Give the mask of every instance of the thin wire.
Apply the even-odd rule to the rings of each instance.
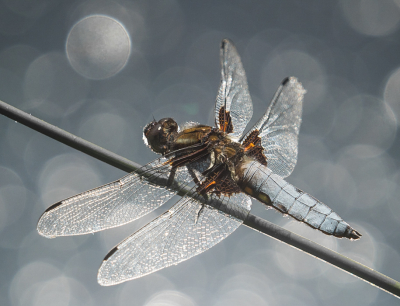
[[[400,298],[400,282],[393,279],[347,257],[341,254],[324,247],[314,242],[263,219],[251,214],[243,215],[243,212],[237,211],[230,207],[228,211],[223,211],[244,220],[243,224],[251,228],[316,257],[331,264],[332,265],[358,277],[363,280],[399,298]],[[127,172],[138,171],[141,167],[140,165],[98,146],[39,119],[16,108],[0,100],[0,113],[39,132],[82,152],[102,161],[117,168]],[[178,193],[181,195],[187,194],[188,190],[182,190]],[[216,205],[220,205],[217,201]]]

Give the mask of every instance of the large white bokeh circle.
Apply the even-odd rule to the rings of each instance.
[[[122,70],[126,64],[130,54],[131,48],[131,43],[129,35],[123,25],[117,20],[105,15],[91,15],[77,22],[71,29],[68,35],[66,45],[66,52],[69,61],[74,70],[83,76],[90,79],[106,79],[116,74]]]

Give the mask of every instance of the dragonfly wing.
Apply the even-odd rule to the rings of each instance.
[[[289,176],[292,172],[297,161],[298,147],[298,136],[301,122],[302,110],[302,104],[305,91],[301,83],[295,77],[291,77],[283,80],[281,85],[275,94],[266,112],[263,116],[255,125],[241,140],[245,139],[254,131],[258,131],[261,142],[264,149],[264,153],[267,158],[268,167],[275,173],[283,177]]]
[[[217,127],[231,134],[231,136],[238,139],[242,134],[246,126],[252,117],[253,111],[253,106],[247,83],[246,75],[239,56],[233,43],[230,40],[226,39],[222,41],[220,54],[221,66],[221,82],[218,94],[216,99],[215,112],[215,122]],[[232,131],[227,125],[231,125]],[[225,112],[228,112],[227,116],[225,116]],[[227,121],[231,119],[231,124]],[[224,114],[222,118],[220,114]],[[225,110],[222,113],[221,109]]]
[[[37,227],[38,232],[45,237],[52,238],[59,236],[64,236],[77,235],[91,233],[122,225],[137,219],[149,213],[159,207],[170,199],[177,192],[147,181],[152,178],[166,181],[169,177],[171,170],[170,164],[164,165],[166,158],[160,158],[141,168],[143,175],[141,176],[135,173],[129,174],[121,179],[82,193],[57,203],[48,208],[40,218]],[[179,169],[178,168],[174,178],[183,186],[187,184],[191,179],[190,175],[186,172]]]
[[[166,267],[180,263],[207,250],[221,241],[238,228],[243,221],[206,205],[202,206],[200,202],[192,198],[185,196],[168,211],[155,219],[126,239],[113,249],[109,253],[105,258],[98,272],[98,282],[105,286],[113,285],[146,275]],[[218,198],[229,205],[229,201],[249,212],[251,204],[250,198],[242,193],[232,196]]]

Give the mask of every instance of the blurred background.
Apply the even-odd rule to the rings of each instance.
[[[298,163],[288,181],[326,203],[364,236],[355,242],[328,237],[253,201],[253,213],[342,253],[395,279],[400,280],[400,139],[397,133],[400,116],[400,0],[300,1],[182,1],[174,0],[120,1],[0,0],[0,99],[35,116],[141,164],[146,163],[157,157],[142,142],[142,129],[152,118],[173,117],[177,122],[194,121],[213,125],[213,107],[220,80],[219,45],[223,38],[231,38],[236,45],[246,71],[255,114],[252,124],[265,110],[284,76],[296,76],[307,90],[300,133]],[[398,299],[330,265],[243,226],[221,243],[210,250],[185,262],[142,278],[112,287],[100,287],[96,280],[97,269],[107,252],[123,239],[170,207],[170,202],[148,216],[125,226],[92,235],[52,239],[44,239],[36,231],[37,220],[48,206],[65,198],[119,178],[125,173],[63,145],[5,117],[0,116],[0,305],[190,305],[398,305]]]

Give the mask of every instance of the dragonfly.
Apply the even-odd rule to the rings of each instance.
[[[215,104],[215,127],[189,122],[179,126],[171,117],[152,121],[143,129],[143,138],[146,145],[161,157],[118,180],[63,200],[49,207],[39,219],[37,229],[40,234],[48,238],[92,233],[119,226],[135,220],[153,211],[178,194],[182,197],[168,210],[115,246],[105,257],[99,269],[97,278],[100,285],[107,286],[117,284],[144,276],[169,266],[177,264],[203,252],[220,242],[235,231],[244,221],[251,208],[252,198],[328,235],[356,240],[362,236],[328,206],[284,180],[293,170],[297,161],[298,149],[298,140],[305,90],[300,82],[294,77],[285,78],[281,83],[264,115],[248,132],[243,133],[253,114],[253,107],[245,72],[239,55],[233,43],[225,38],[220,47],[221,81]]]

